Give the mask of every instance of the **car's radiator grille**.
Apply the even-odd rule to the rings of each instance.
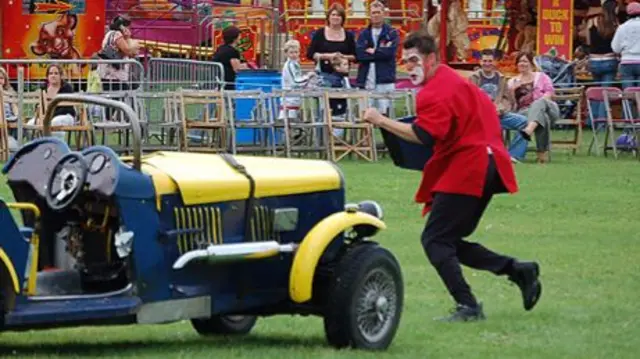
[[[188,233],[179,234],[177,239],[178,248],[181,254],[191,250],[202,249],[211,244],[219,244],[223,243],[222,219],[220,209],[211,207],[183,207],[179,208],[174,208],[176,230],[189,231]]]
[[[174,208],[175,226],[176,230],[186,232],[177,235],[177,241],[178,248],[181,254],[185,253],[192,250],[203,249],[212,244],[222,244],[224,241],[221,212],[219,208],[209,207],[180,207]],[[246,238],[246,241],[280,241],[280,233],[274,230],[273,226],[274,220],[274,211],[265,206],[255,206],[251,222],[251,229],[250,238]]]

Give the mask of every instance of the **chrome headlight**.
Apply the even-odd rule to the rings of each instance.
[[[357,203],[359,204],[349,204],[345,206],[346,211],[351,212],[355,212],[357,211],[369,214],[381,220],[383,219],[383,211],[381,206],[377,202],[369,200],[367,200]],[[354,225],[353,230],[358,238],[365,238],[374,236],[378,232],[378,228],[374,226],[365,224]]]
[[[384,215],[382,207],[376,202],[371,200],[368,200],[358,203],[358,210],[365,213],[372,215],[381,220],[383,219],[383,215]]]

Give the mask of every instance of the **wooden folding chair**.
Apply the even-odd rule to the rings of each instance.
[[[274,89],[272,93],[272,101],[273,107],[276,113],[275,118],[275,130],[281,130],[284,136],[284,144],[285,156],[288,157],[295,155],[299,157],[304,154],[311,153],[317,154],[319,158],[330,159],[328,141],[329,133],[325,113],[324,102],[325,90],[316,89],[300,90],[278,90]],[[291,107],[285,105],[282,100],[286,98],[294,98],[300,100],[300,105]],[[291,114],[297,111],[297,117]]]
[[[13,135],[17,141],[18,140],[17,133],[18,123],[20,122],[24,123],[25,114],[24,105],[23,107],[22,114],[23,118],[20,118],[20,102],[18,96],[15,92],[4,92],[3,95],[4,106],[9,106],[12,110],[14,118],[5,118],[5,122],[11,137],[11,132],[15,133]],[[28,98],[23,97],[23,102],[27,102]]]
[[[169,91],[163,92],[144,92],[136,91],[132,93],[133,99],[134,109],[140,120],[146,124],[144,150],[151,150],[158,149],[163,150],[181,150],[181,135],[182,124],[178,115],[177,94]]]
[[[631,133],[631,136],[635,136],[637,124],[634,124],[633,120],[626,117],[624,113],[624,103],[627,98],[634,99],[634,95],[625,94],[619,90],[617,91],[604,91],[605,108],[607,115],[607,120],[604,149],[604,155],[607,156],[607,150],[613,150],[614,158],[618,159],[618,153],[624,150],[630,150],[629,146],[619,147],[616,139],[614,136],[618,130],[627,134]],[[619,104],[622,109],[621,117],[613,116],[612,106],[613,102]]]
[[[368,96],[370,100],[388,100],[390,105],[389,108],[389,113],[387,114],[389,118],[394,119],[398,117],[396,113],[396,103],[398,100],[402,100],[406,102],[406,90],[393,90],[395,91],[380,92],[374,91],[369,93]]]
[[[66,126],[50,125],[50,132],[66,132],[67,138],[67,142],[71,148],[74,143],[77,150],[93,145],[93,130],[87,115],[87,108],[86,104],[69,103],[65,102],[59,102],[56,107],[71,106],[75,107],[76,113],[75,124]],[[40,90],[39,103],[36,117],[33,125],[25,124],[24,129],[33,131],[35,137],[40,137],[44,135],[44,117],[49,104],[45,96],[44,90]],[[72,143],[71,133],[75,133],[75,141]]]
[[[574,155],[580,147],[582,142],[582,109],[584,93],[584,87],[576,87],[572,88],[559,88],[555,90],[555,94],[552,98],[553,101],[557,102],[562,114],[565,107],[573,108],[573,111],[569,114],[558,120],[553,124],[556,126],[569,127],[573,127],[573,135],[571,139],[565,140],[551,140],[552,148],[570,149]]]
[[[276,136],[273,118],[273,111],[271,111],[271,102],[265,92],[258,90],[242,90],[238,91],[225,91],[224,94],[227,106],[227,111],[226,111],[231,132],[231,152],[235,154],[240,151],[260,152],[275,156],[276,154]],[[238,147],[238,134],[246,134],[251,131],[252,139],[249,144],[243,143]],[[247,116],[237,116],[240,109],[245,110],[249,110]]]
[[[180,104],[180,113],[182,125],[182,150],[187,151],[218,152],[226,152],[228,149],[228,128],[229,124],[226,120],[226,109],[223,92],[221,91],[209,90],[196,91],[183,89],[178,92],[178,97]],[[195,142],[199,142],[200,146],[194,145]]]
[[[416,90],[414,89],[408,89],[403,91],[405,91],[404,97],[405,95],[406,116],[415,116],[416,114]]]
[[[629,136],[626,141],[628,145],[626,149],[635,151],[638,159],[640,159],[640,139],[638,135],[640,131],[640,87],[629,87],[624,90],[622,95],[623,99],[622,101],[624,117],[629,123]]]
[[[586,92],[587,105],[589,109],[589,118],[591,123],[592,133],[592,139],[588,151],[589,155],[594,150],[599,154],[599,143],[598,134],[604,127],[605,135],[603,148],[603,153],[606,157],[607,150],[613,149],[615,158],[617,158],[617,150],[608,143],[615,143],[613,138],[614,130],[614,123],[625,122],[619,118],[613,118],[612,105],[617,104],[621,104],[622,96],[622,92],[619,88],[613,87],[589,87]],[[602,103],[605,109],[605,118],[599,118],[592,112],[593,104]]]
[[[99,119],[93,119],[90,121],[94,130],[94,139],[96,130],[102,132],[102,145],[110,147],[117,153],[125,154],[132,152],[132,147],[130,139],[131,129],[131,124],[126,116],[120,111],[110,108],[101,108]],[[134,108],[133,99],[128,91],[108,91],[110,92],[95,93],[92,95],[108,98],[120,102],[124,102]],[[140,118],[141,130],[144,137],[146,133],[146,121]],[[117,135],[117,146],[109,144],[112,134]]]
[[[329,135],[329,149],[332,161],[337,162],[347,155],[354,154],[370,162],[377,161],[377,156],[373,126],[369,123],[363,120],[364,111],[368,106],[369,100],[368,93],[363,91],[326,91],[324,97],[326,122],[328,123]],[[329,101],[334,100],[346,100],[347,105],[344,119],[340,118],[336,118],[332,112]],[[337,134],[342,131],[344,134]],[[340,155],[336,154],[341,151]]]
[[[45,111],[45,106],[43,93],[42,89],[37,91],[27,92],[23,94],[22,103],[18,105],[21,106],[23,116],[22,120],[23,136],[25,140],[31,140],[42,135],[41,130],[41,126],[37,126],[38,123],[42,123]],[[29,125],[28,122],[32,120],[34,120],[33,124]],[[17,122],[14,127],[17,129]]]

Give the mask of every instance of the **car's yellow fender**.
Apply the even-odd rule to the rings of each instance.
[[[362,212],[345,212],[335,213],[325,218],[315,225],[307,234],[298,247],[295,254],[290,274],[289,287],[289,294],[293,302],[302,303],[311,299],[314,274],[318,263],[325,250],[336,237],[345,230],[356,225],[370,225],[380,229],[385,229],[386,225],[379,219],[369,214]]]
[[[10,277],[12,282],[15,293],[18,294],[20,289],[16,272],[12,262],[5,252],[1,247],[0,250],[0,261]],[[1,272],[2,267],[0,271]]]

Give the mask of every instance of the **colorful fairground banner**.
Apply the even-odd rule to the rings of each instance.
[[[537,53],[543,55],[549,55],[567,60],[572,60],[573,52],[573,18],[574,0],[538,0],[538,20],[537,43]]]

